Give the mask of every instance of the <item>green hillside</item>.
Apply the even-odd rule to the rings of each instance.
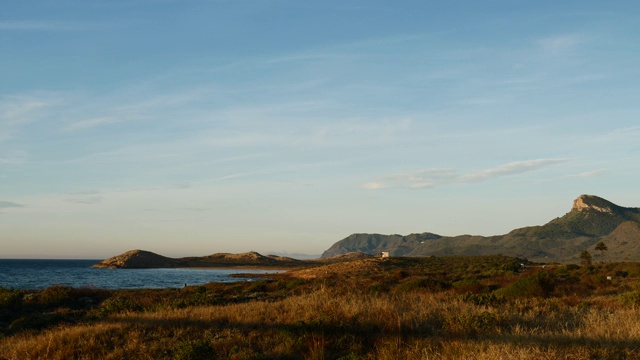
[[[552,220],[545,225],[520,228],[503,235],[487,237],[466,235],[451,237],[445,237],[430,233],[406,235],[354,234],[336,243],[324,253],[322,257],[330,257],[353,251],[357,251],[373,255],[387,250],[393,256],[445,256],[462,255],[467,256],[501,254],[525,258],[535,261],[558,261],[562,262],[579,261],[579,254],[586,249],[593,255],[595,260],[618,261],[640,260],[640,209],[622,207],[596,196],[590,195],[582,195],[574,201],[572,209],[565,215]],[[599,241],[604,241],[608,248],[607,252],[597,252],[594,248]]]

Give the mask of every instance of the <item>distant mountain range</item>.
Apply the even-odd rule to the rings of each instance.
[[[627,208],[619,206],[599,197],[590,195],[581,195],[576,199],[570,212],[541,226],[533,226],[513,230],[507,234],[488,237],[465,235],[451,237],[428,233],[406,235],[354,234],[337,242],[322,254],[322,258],[329,258],[352,252],[360,252],[373,255],[383,252],[389,252],[391,256],[418,256],[485,255],[500,254],[544,262],[555,261],[562,262],[579,261],[579,254],[586,249],[592,254],[595,261],[633,261],[640,260],[640,208]],[[604,242],[608,250],[602,253],[595,250],[595,245],[600,241]]]

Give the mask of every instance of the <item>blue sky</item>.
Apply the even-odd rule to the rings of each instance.
[[[584,193],[602,196],[622,206],[640,206],[637,180],[640,176],[640,5],[634,1],[382,1],[216,0],[38,1],[0,1],[0,258],[105,258],[137,247],[170,256],[203,255],[218,252],[242,252],[318,254],[353,232],[404,234],[429,231],[444,235],[498,235],[518,227],[542,224],[569,211],[573,199]]]

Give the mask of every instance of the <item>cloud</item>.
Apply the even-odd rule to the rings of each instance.
[[[40,112],[44,108],[52,105],[56,103],[56,100],[45,97],[33,96],[7,96],[0,99],[0,125],[16,125],[31,122]]]
[[[368,190],[378,190],[388,188],[389,186],[388,184],[381,182],[373,181],[375,182],[369,182],[362,185],[362,188]]]
[[[116,118],[112,117],[99,117],[78,121],[70,124],[63,129],[66,131],[74,131],[83,130],[104,125],[120,122],[120,120]]]
[[[69,197],[63,200],[66,202],[80,204],[97,204],[102,202],[103,198],[101,195],[102,191],[92,190],[90,191],[84,191],[72,192],[68,194]]]
[[[20,150],[13,150],[8,152],[4,155],[0,156],[0,164],[22,164],[26,162],[28,158],[28,153],[24,151]]]
[[[598,169],[600,170],[596,170],[584,172],[577,174],[570,175],[564,176],[560,179],[580,178],[589,178],[598,176],[604,174],[609,170],[605,169]]]
[[[24,205],[8,201],[0,201],[0,209],[11,208],[20,208],[24,207]]]
[[[560,163],[568,161],[568,159],[536,159],[534,160],[529,160],[525,161],[513,162],[499,166],[495,168],[483,170],[478,172],[468,174],[460,177],[458,182],[478,182],[497,177],[521,173],[535,170],[546,166]]]
[[[536,170],[551,165],[557,164],[568,161],[570,159],[535,159],[526,161],[512,162],[496,167],[466,174],[460,176],[454,169],[426,169],[413,172],[382,177],[374,181],[363,184],[361,187],[366,190],[379,190],[394,187],[399,187],[413,189],[417,189],[432,188],[440,186],[458,183],[469,183],[486,181],[494,178],[522,173]]]
[[[454,170],[450,169],[425,169],[409,173],[399,174],[383,177],[377,180],[363,184],[361,187],[367,190],[379,190],[394,187],[402,187],[414,189],[431,188],[456,181],[457,176]]]
[[[66,199],[65,201],[78,204],[97,204],[101,202],[102,202],[103,198],[101,196],[95,195],[77,195]]]
[[[57,106],[64,102],[63,95],[43,92],[36,92],[31,94],[16,94],[0,96],[0,143],[6,142],[21,136],[22,128],[34,122],[43,120],[52,115],[52,111]]]
[[[640,133],[640,126],[632,126],[628,127],[619,129],[616,129],[611,132],[611,134],[616,135],[622,134],[623,135],[628,135],[633,134]]]
[[[558,35],[545,38],[538,40],[537,42],[542,48],[546,50],[553,51],[564,50],[573,48],[585,42],[586,40],[584,36],[579,34],[566,34],[562,35]]]

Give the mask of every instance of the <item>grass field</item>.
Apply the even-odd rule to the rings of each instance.
[[[262,281],[207,285],[182,289],[112,291],[93,289],[75,289],[57,286],[40,291],[21,291],[4,289],[0,290],[0,359],[493,359],[640,359],[640,263],[599,264],[591,266],[563,265],[542,267],[529,264],[522,266],[522,260],[500,256],[479,257],[365,259],[292,272]]]

